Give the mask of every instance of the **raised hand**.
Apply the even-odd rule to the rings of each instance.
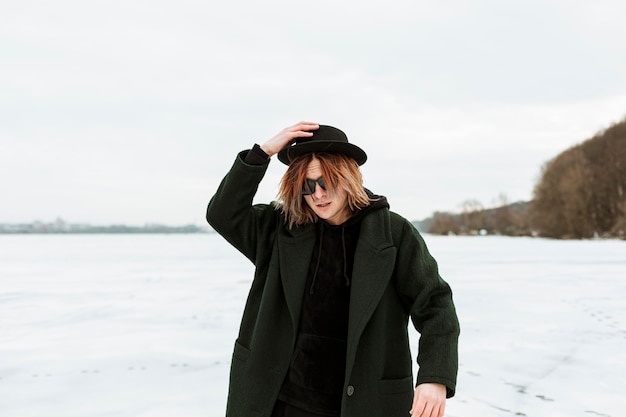
[[[301,137],[310,137],[313,135],[310,131],[319,129],[319,124],[311,122],[302,121],[284,129],[277,134],[260,145],[261,149],[271,157],[273,155],[277,153],[295,139]]]

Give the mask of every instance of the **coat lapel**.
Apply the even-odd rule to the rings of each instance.
[[[396,255],[396,249],[393,245],[389,220],[388,210],[377,210],[363,219],[359,241],[356,250],[353,270],[349,314],[349,323],[347,353],[348,368],[351,366],[361,334],[377,306],[392,276],[394,268]]]
[[[294,334],[297,334],[297,327],[298,327],[305,286],[315,242],[316,235],[314,225],[309,225],[304,227],[294,229],[278,236],[278,245],[280,265],[280,275],[287,305],[292,321]]]

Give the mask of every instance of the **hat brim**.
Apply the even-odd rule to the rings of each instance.
[[[363,165],[367,159],[367,155],[362,149],[355,145],[347,142],[327,141],[311,141],[288,146],[282,149],[278,154],[278,159],[284,164],[289,165],[292,160],[297,157],[307,153],[317,152],[340,153],[355,159],[358,165]]]

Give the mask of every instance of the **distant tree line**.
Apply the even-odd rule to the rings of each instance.
[[[485,208],[478,200],[467,200],[461,205],[462,213],[435,212],[432,217],[416,223],[419,229],[426,232],[436,234],[470,235],[487,234],[494,234],[512,236],[527,236],[532,234],[529,222],[530,203],[524,202],[508,203],[505,195],[500,195],[499,200],[500,205],[494,208]]]
[[[499,234],[513,236],[540,236],[554,238],[568,238],[615,237],[626,239],[626,118],[582,143],[563,152],[542,166],[541,178],[535,186],[531,202],[508,203],[505,195],[500,196],[495,208],[485,208],[477,200],[468,200],[462,203],[462,213],[435,212],[432,217],[416,223],[421,230],[437,234]]]

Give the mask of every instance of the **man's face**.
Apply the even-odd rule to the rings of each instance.
[[[350,218],[351,214],[347,202],[347,195],[346,191],[342,189],[330,190],[325,190],[317,183],[313,194],[304,196],[305,201],[308,205],[315,213],[319,217],[325,220],[329,223],[335,225],[341,224]],[[306,179],[316,180],[322,176],[319,160],[313,159],[309,164],[307,168],[306,175]]]

